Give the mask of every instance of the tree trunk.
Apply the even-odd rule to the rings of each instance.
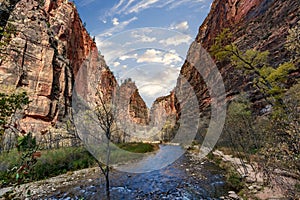
[[[106,183],[106,192],[107,200],[110,200],[110,189],[109,174],[109,168],[107,165],[107,171],[105,175]]]

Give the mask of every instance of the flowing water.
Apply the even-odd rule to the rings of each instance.
[[[225,183],[220,169],[210,162],[197,160],[187,154],[183,154],[178,160],[164,168],[146,173],[134,173],[122,172],[115,170],[110,173],[111,193],[111,199],[122,199],[126,200],[139,199],[192,199],[217,199],[221,196],[226,194],[228,190]],[[62,199],[66,200],[77,199],[105,199],[105,183],[103,178],[98,178],[88,183],[86,181],[80,185],[59,191],[46,198],[48,199]],[[142,167],[152,166],[149,169],[158,165],[158,157],[162,157],[165,153],[182,151],[181,146],[176,146],[162,145],[157,153],[141,161],[128,166],[126,167],[127,171],[131,171],[130,166],[132,167],[132,171],[137,170]]]

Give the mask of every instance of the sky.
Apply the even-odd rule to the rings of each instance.
[[[209,12],[211,4],[213,0],[76,0],[75,3],[79,12],[82,21],[86,24],[86,28],[92,37],[95,37],[98,49],[104,57],[107,64],[113,72],[119,83],[130,77],[135,82],[141,95],[149,108],[157,97],[168,95],[171,90],[175,87],[180,69],[184,62],[188,49],[198,32],[199,27]]]

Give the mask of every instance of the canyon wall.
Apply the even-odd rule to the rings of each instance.
[[[1,24],[12,27],[13,31],[8,38],[2,38],[8,43],[1,47],[0,78],[0,85],[8,85],[15,88],[22,88],[28,92],[31,102],[25,112],[25,114],[19,122],[19,128],[27,131],[31,131],[37,134],[41,133],[45,137],[49,139],[54,138],[59,134],[65,133],[67,126],[72,120],[72,107],[80,106],[72,103],[73,92],[75,91],[78,98],[84,99],[87,104],[93,104],[97,98],[96,94],[98,90],[106,103],[112,100],[114,95],[123,95],[123,98],[128,100],[126,112],[122,119],[128,118],[131,122],[143,125],[148,124],[149,119],[148,109],[145,103],[139,94],[138,90],[134,83],[130,82],[123,84],[119,87],[116,79],[106,64],[103,56],[99,55],[98,50],[94,41],[85,28],[81,20],[74,4],[66,0],[49,0],[41,1],[29,0],[11,1],[7,0],[2,4],[6,6],[0,14],[7,18],[8,20],[1,19]],[[122,103],[122,101],[116,103]]]
[[[216,36],[225,28],[229,29],[233,36],[233,41],[241,50],[254,49],[261,51],[270,51],[269,62],[272,66],[277,66],[282,63],[289,61],[292,56],[285,48],[284,46],[289,29],[295,26],[300,19],[300,2],[292,0],[280,0],[276,1],[272,0],[255,0],[251,1],[243,0],[214,0],[211,6],[210,12],[205,20],[199,29],[199,33],[196,37],[195,42],[201,44],[208,52]],[[237,70],[227,63],[221,63],[217,62],[217,66],[223,78],[225,86],[227,98],[230,99],[236,95],[243,91],[247,92],[250,96],[252,102],[256,102],[257,109],[261,109],[263,106],[260,101],[263,97],[251,87],[252,76],[243,76],[240,70]],[[193,87],[199,101],[199,106],[201,110],[209,109],[211,99],[205,82],[200,74],[190,62],[186,60],[180,72],[183,77],[188,80]],[[299,77],[299,65],[297,70],[291,76],[291,81]],[[181,90],[181,84],[182,80],[178,78],[176,89]],[[189,57],[194,57],[198,55],[190,55],[193,51],[191,48],[188,53]],[[178,109],[181,106],[177,105]]]
[[[86,30],[81,20],[74,4],[65,0],[47,0],[43,1],[25,0],[21,0],[13,7],[6,25],[13,27],[14,31],[11,35],[8,45],[1,49],[0,76],[0,84],[12,86],[16,88],[23,88],[28,92],[31,102],[23,118],[20,122],[21,129],[28,131],[39,132],[66,120],[70,118],[72,102],[72,93],[73,87],[78,71],[83,65],[92,68],[90,71],[104,70],[107,74],[111,73],[107,68],[103,58],[98,55],[98,51],[95,43]],[[84,90],[86,85],[80,83],[76,85]],[[107,78],[114,79],[113,75]],[[102,77],[107,77],[104,73]],[[113,87],[113,80],[111,82]]]

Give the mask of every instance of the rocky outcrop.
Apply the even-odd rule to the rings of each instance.
[[[161,128],[160,132],[153,137],[154,140],[166,141],[170,141],[173,137],[174,132],[173,131],[175,127],[177,118],[177,113],[178,113],[175,106],[176,102],[175,92],[173,90],[169,95],[157,98],[153,103],[150,112],[150,122],[148,123],[154,127],[161,127]]]
[[[119,88],[119,92],[118,95],[119,99],[118,103],[121,109],[120,115],[123,116],[121,119],[126,118],[132,122],[141,125],[147,125],[149,121],[149,112],[147,107],[144,101],[140,95],[136,85],[135,84],[132,80],[128,79],[123,82]]]
[[[65,0],[45,0],[44,5],[40,5],[42,1],[29,0],[21,0],[15,6],[10,15],[9,23],[15,30],[9,43],[5,48],[1,50],[0,77],[0,84],[12,85],[16,87],[21,87],[27,90],[29,94],[31,102],[25,116],[20,122],[22,129],[38,132],[69,117],[72,101],[72,91],[75,78],[80,68],[85,64],[87,59],[93,62],[104,58],[98,57],[98,51],[95,43],[89,35],[82,23],[77,12],[74,4]],[[105,67],[105,62],[103,61],[101,66],[96,66],[90,63],[89,66],[101,68]]]
[[[288,33],[288,29],[295,26],[300,19],[298,14],[300,10],[299,5],[299,1],[294,1],[290,0],[286,1],[281,0],[277,1],[271,0],[256,0],[252,1],[238,0],[228,0],[224,1],[218,0],[214,0],[211,10],[208,16],[200,27],[199,32],[196,38],[196,41],[201,43],[205,49],[209,50],[210,47],[213,42],[215,36],[219,34],[224,28],[229,28],[234,37],[234,40],[241,49],[245,49],[254,48],[262,51],[266,50],[270,51],[270,62],[275,65],[289,60],[290,56],[284,48],[284,44]]]
[[[177,114],[177,111],[175,107],[175,102],[176,100],[174,91],[172,91],[168,96],[160,97],[156,99],[152,105],[150,112],[150,115],[151,123],[155,125],[161,123],[161,121],[166,120],[162,118],[164,117],[162,116],[168,116],[168,117],[173,119],[172,122],[173,126],[175,123],[176,118]]]

